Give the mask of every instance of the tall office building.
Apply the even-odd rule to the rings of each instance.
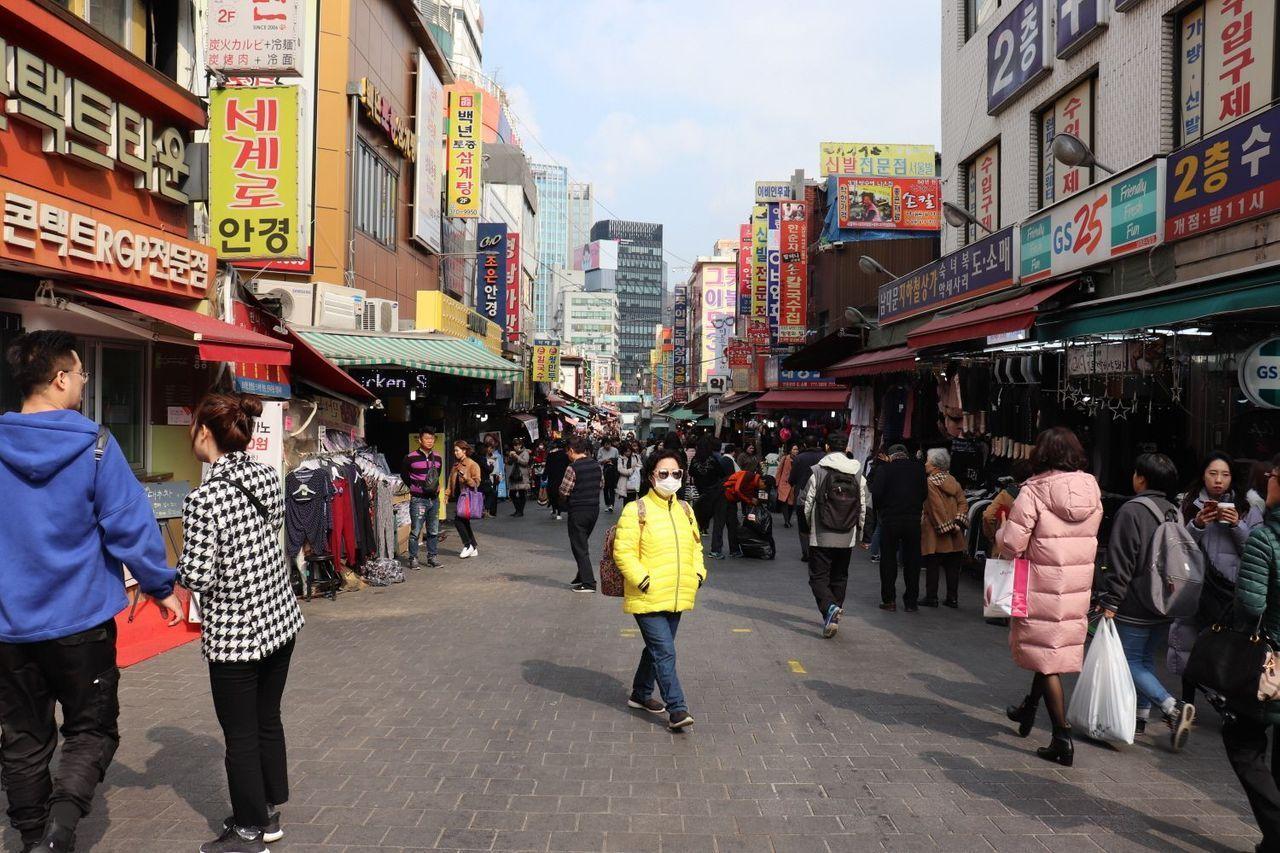
[[[417,0],[418,8],[456,75],[478,83],[482,71],[484,23],[480,0]]]
[[[590,241],[590,231],[594,221],[594,207],[593,188],[590,183],[573,182],[568,185],[568,235],[570,252],[578,249]]]
[[[569,213],[568,178],[567,171],[563,166],[535,163],[530,166],[538,192],[539,208],[537,238],[539,265],[532,298],[534,328],[539,333],[552,333],[558,330],[555,320],[558,303],[557,297],[559,277],[570,264]]]
[[[591,227],[590,240],[619,240],[618,267],[616,275],[619,323],[619,373],[624,391],[633,394],[639,390],[636,374],[648,369],[655,325],[661,322],[663,279],[663,228],[661,224],[636,222],[610,219],[597,222]]]

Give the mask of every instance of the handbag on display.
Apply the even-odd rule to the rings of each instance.
[[[1185,678],[1192,683],[1224,696],[1230,706],[1247,708],[1276,697],[1280,684],[1276,669],[1280,662],[1262,627],[1263,615],[1260,615],[1252,630],[1240,630],[1215,624],[1201,632],[1193,648],[1186,667]]]

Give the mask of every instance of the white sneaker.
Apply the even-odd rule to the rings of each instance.
[[[468,558],[472,556],[472,550],[471,546],[465,546],[459,554],[459,558],[462,559]]]

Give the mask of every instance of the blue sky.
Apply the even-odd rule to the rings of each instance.
[[[592,181],[604,206],[596,215],[663,222],[673,280],[686,274],[675,269],[699,254],[709,254],[716,238],[733,237],[749,213],[755,179],[787,179],[797,167],[815,176],[820,140],[940,144],[940,21],[938,0],[791,0],[787,3],[719,0],[483,0],[485,68],[508,90],[517,126],[530,158],[565,164],[574,179]]]

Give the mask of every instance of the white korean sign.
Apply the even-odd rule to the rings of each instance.
[[[284,418],[284,401],[263,401],[263,414],[255,419],[253,434],[245,452],[255,461],[268,466],[280,473],[283,467]]]
[[[279,76],[296,76],[302,73],[304,57],[303,13],[301,0],[210,0],[207,16],[206,64],[208,68],[228,74],[269,74]]]
[[[755,203],[763,203],[779,201],[790,201],[793,197],[793,190],[790,181],[756,181],[755,186]]]
[[[1205,6],[1203,124],[1205,133],[1209,133],[1267,105],[1271,101],[1275,64],[1276,0],[1207,0]]]
[[[417,136],[416,176],[414,194],[413,238],[430,250],[437,253],[442,251],[442,221],[443,133],[443,85],[424,52],[418,50],[418,62],[416,110]]]
[[[1069,133],[1080,139],[1088,146],[1092,147],[1092,107],[1093,79],[1087,79],[1058,99],[1054,107],[1054,133]],[[1066,198],[1089,184],[1090,168],[1085,166],[1070,167],[1049,157],[1047,163],[1054,169],[1054,193],[1046,202]],[[1052,140],[1047,138],[1046,143],[1051,144]]]

